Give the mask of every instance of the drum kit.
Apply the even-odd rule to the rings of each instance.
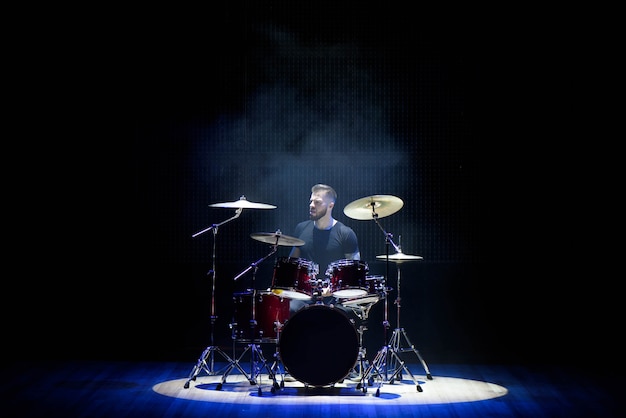
[[[211,343],[202,353],[185,384],[186,389],[203,370],[210,375],[223,375],[216,388],[220,391],[229,374],[236,368],[261,392],[259,377],[264,370],[272,381],[272,393],[283,387],[286,372],[306,387],[331,387],[358,370],[358,388],[364,392],[378,379],[377,397],[384,381],[391,383],[402,378],[402,371],[410,376],[420,393],[422,388],[399,354],[410,351],[415,353],[425,370],[428,379],[433,379],[424,360],[408,339],[405,331],[400,325],[400,263],[422,260],[421,256],[404,254],[378,220],[402,209],[403,201],[392,195],[373,195],[352,202],[343,208],[346,216],[356,220],[374,220],[385,236],[386,254],[375,257],[386,262],[387,275],[369,275],[369,266],[365,261],[344,259],[333,262],[320,274],[320,266],[306,259],[290,257],[278,257],[274,265],[271,288],[263,291],[255,290],[254,284],[258,266],[277,251],[279,246],[295,247],[305,245],[303,240],[285,235],[279,230],[269,233],[252,233],[250,238],[270,245],[270,252],[254,262],[233,278],[234,282],[252,270],[252,289],[233,293],[234,316],[231,324],[233,347],[232,357],[214,344],[213,330],[216,318],[214,296],[211,300]],[[366,359],[363,338],[370,309],[382,299],[384,303],[385,344],[370,364]],[[211,271],[213,295],[215,291],[216,268],[215,261],[215,237],[220,226],[239,217],[243,209],[273,209],[277,206],[251,202],[242,196],[238,201],[214,204],[209,207],[232,208],[237,210],[234,216],[193,235],[195,237],[209,231],[213,232],[213,267]],[[391,288],[386,285],[390,261],[397,265],[397,326],[387,341],[388,316],[388,294]],[[358,328],[343,310],[331,305],[322,304],[322,295],[326,289],[346,308],[351,309],[362,322]],[[274,362],[269,365],[261,349],[261,343],[275,344]],[[316,302],[290,314],[291,299]],[[215,353],[221,355],[227,364],[221,371],[214,371]],[[246,371],[240,362],[248,352],[250,359],[250,369]],[[239,356],[235,355],[236,343],[243,343],[247,346]],[[396,252],[389,255],[389,246],[393,246]],[[322,367],[317,360],[324,355]]]

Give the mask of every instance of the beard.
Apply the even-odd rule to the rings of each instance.
[[[309,218],[314,221],[318,220],[325,216],[327,212],[327,208],[325,208],[321,210],[316,210],[315,214],[311,214],[310,212]]]

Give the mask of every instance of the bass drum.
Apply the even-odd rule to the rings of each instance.
[[[359,350],[359,340],[357,330],[346,314],[338,308],[316,304],[307,306],[291,315],[284,326],[279,341],[280,355],[286,370],[297,380],[311,386],[329,386],[344,379],[350,372],[357,362]]]

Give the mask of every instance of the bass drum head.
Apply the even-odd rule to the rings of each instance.
[[[340,309],[324,305],[308,305],[295,313],[287,320],[280,335],[279,342],[280,355],[286,370],[297,380],[312,386],[329,386],[345,378],[356,364],[359,350],[359,339],[356,329],[344,312]]]

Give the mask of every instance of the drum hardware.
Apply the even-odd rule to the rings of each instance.
[[[421,256],[410,255],[402,253],[400,245],[398,245],[398,252],[388,257],[388,259],[394,262],[397,268],[397,297],[394,303],[397,309],[397,323],[389,342],[390,350],[395,353],[413,352],[417,357],[426,372],[426,376],[429,380],[433,379],[428,367],[426,363],[414,345],[410,342],[405,329],[400,326],[401,296],[401,271],[400,264],[404,262],[422,260]],[[393,382],[394,377],[398,377],[402,380],[401,371],[405,370],[411,375],[405,367],[395,360],[399,360],[398,356],[393,356],[390,364],[391,368],[396,370],[392,375],[389,381]],[[403,347],[402,344],[402,337],[407,345]],[[382,258],[386,255],[380,255],[376,258]]]
[[[418,381],[408,368],[400,356],[401,353],[410,352],[415,353],[425,370],[428,379],[432,381],[432,376],[425,362],[419,352],[409,340],[406,331],[400,327],[400,303],[401,299],[400,294],[400,268],[398,264],[398,276],[397,281],[398,291],[398,295],[394,303],[397,305],[397,325],[393,332],[389,342],[378,352],[370,368],[366,371],[366,375],[377,375],[392,384],[397,380],[402,380],[402,372],[404,371],[414,382],[418,392],[422,392],[423,390]],[[411,260],[421,259],[421,256],[411,256],[405,259],[399,256],[394,257],[400,262]],[[403,337],[409,347],[402,347],[401,342]],[[382,383],[381,378],[377,392],[377,397]],[[389,258],[387,255],[377,256],[377,258]],[[389,369],[392,369],[391,375],[389,376]]]
[[[385,236],[386,255],[389,255],[389,245],[393,244],[397,251],[398,248],[392,240],[392,235],[386,231],[379,222],[379,218],[389,216],[397,212],[402,208],[404,203],[400,198],[390,195],[373,195],[367,197],[355,200],[344,207],[344,214],[352,219],[361,220],[373,220]],[[389,327],[388,316],[388,301],[386,297],[384,309],[385,316],[383,321],[385,345],[387,342],[387,331]],[[389,278],[389,263],[387,259],[385,277]]]
[[[275,324],[276,326],[276,330],[277,338],[275,347],[275,351],[273,355],[274,360],[270,368],[270,369],[274,376],[274,383],[271,389],[271,393],[274,394],[279,387],[284,389],[285,373],[285,368],[280,356],[280,352],[278,342],[280,339],[280,335],[284,326],[284,324],[277,321]],[[280,384],[277,386],[275,377],[278,373],[281,378]]]
[[[352,372],[357,375],[350,380],[358,380],[357,389],[361,389],[365,392],[367,391],[366,384],[367,379],[367,386],[373,386],[374,381],[371,373],[367,374],[366,371],[369,366],[366,356],[366,350],[363,344],[363,337],[364,333],[367,329],[367,323],[370,309],[382,299],[386,297],[386,293],[394,289],[385,285],[384,276],[367,276],[366,281],[368,292],[367,296],[356,298],[344,299],[339,302],[344,306],[351,309],[354,314],[362,321],[358,329],[360,337],[360,348],[358,361]]]
[[[345,207],[344,212],[348,217],[359,220],[373,220],[385,236],[385,243],[386,253],[376,258],[385,259],[386,273],[385,277],[389,277],[389,261],[397,262],[398,295],[395,303],[397,307],[397,324],[388,343],[387,338],[387,331],[389,327],[388,314],[388,301],[387,292],[385,292],[384,317],[383,323],[385,343],[382,349],[376,355],[374,360],[365,373],[364,378],[369,378],[375,375],[379,377],[379,386],[375,396],[379,396],[383,380],[393,383],[397,377],[401,379],[402,371],[406,372],[416,385],[417,391],[422,392],[423,390],[418,381],[410,371],[400,357],[400,353],[411,351],[415,353],[425,370],[428,379],[432,380],[432,376],[424,360],[409,340],[405,330],[400,327],[400,262],[423,259],[419,256],[403,255],[400,246],[393,242],[393,236],[384,229],[378,219],[390,215],[401,209],[404,201],[396,197],[388,195],[375,195],[356,200]],[[389,250],[390,244],[396,249],[396,254],[389,256]],[[410,348],[403,348],[400,341],[402,336]],[[389,367],[394,370],[389,377]]]
[[[400,356],[401,353],[410,352],[415,353],[426,372],[426,377],[432,381],[432,376],[425,362],[419,352],[409,340],[405,329],[400,327],[400,305],[401,298],[400,293],[401,277],[399,264],[404,261],[423,259],[421,256],[410,256],[404,257],[397,254],[402,254],[398,245],[398,253],[394,254],[393,258],[397,263],[397,283],[398,293],[395,302],[397,309],[397,324],[388,343],[377,353],[373,361],[369,367],[364,373],[365,377],[369,378],[371,383],[374,376],[378,376],[379,380],[379,385],[375,396],[379,396],[383,380],[392,384],[397,380],[402,380],[402,372],[404,371],[412,379],[416,386],[417,392],[422,392],[423,390],[418,381],[408,368]],[[403,337],[409,348],[402,346],[401,341]],[[376,258],[393,259],[385,255],[381,255]],[[385,309],[385,318],[387,318],[387,312]],[[389,370],[392,370],[389,376]]]
[[[364,393],[367,391],[366,386],[373,386],[373,380],[371,377],[371,372],[369,376],[365,372],[368,368],[369,363],[366,357],[366,349],[363,344],[363,333],[367,330],[367,326],[363,323],[358,327],[359,339],[359,349],[357,361],[355,365],[352,370],[356,375],[354,379],[358,380],[358,383],[356,387],[357,390],[361,389]]]
[[[359,352],[357,362],[352,370],[356,375],[355,379],[359,379],[356,389],[363,389],[363,392],[367,392],[366,385],[373,386],[373,380],[370,375],[365,373],[368,367],[366,348],[364,347],[363,340],[364,333],[367,329],[368,331],[367,324],[370,309],[381,299],[370,297],[361,298],[354,300],[341,302],[344,306],[349,307],[353,312],[361,321],[357,331],[359,335]]]
[[[312,297],[315,301],[316,304],[324,304],[324,298],[329,294],[325,293],[325,289],[330,289],[330,285],[328,279],[324,279],[318,278],[315,282],[312,293]]]
[[[234,360],[218,347],[214,345],[214,330],[217,317],[215,309],[215,293],[217,273],[216,272],[216,238],[219,227],[239,217],[244,209],[273,209],[277,206],[248,201],[243,194],[237,202],[228,202],[208,205],[209,207],[224,208],[231,208],[235,209],[235,215],[218,224],[214,224],[192,235],[192,239],[209,231],[213,231],[212,260],[212,269],[206,274],[212,276],[212,281],[211,285],[212,289],[210,303],[211,307],[210,324],[210,344],[201,354],[184,385],[185,389],[189,388],[190,382],[195,381],[199,373],[204,371],[209,375],[216,375],[223,371],[215,371],[215,353],[220,354],[230,365]]]
[[[260,380],[257,379],[263,370],[267,370],[269,377],[273,381],[272,390],[273,394],[277,388],[284,386],[284,380],[279,384],[276,379],[276,370],[280,368],[280,358],[277,356],[273,365],[269,366],[263,354],[259,343],[263,342],[262,336],[257,339],[256,327],[259,325],[256,316],[257,292],[255,286],[256,273],[260,264],[272,255],[276,253],[279,245],[287,245],[291,246],[299,244],[292,238],[283,236],[279,229],[275,233],[269,234],[251,234],[251,238],[264,242],[268,242],[271,234],[271,249],[269,253],[251,264],[244,270],[234,277],[234,282],[251,270],[253,270],[252,278],[251,301],[251,313],[252,317],[249,322],[250,328],[250,342],[239,356],[235,360],[231,360],[223,374],[222,381],[217,387],[218,391],[226,381],[227,377],[235,367],[247,377],[251,385],[257,384],[258,394],[262,395]],[[240,360],[249,352],[250,354],[250,374],[246,373],[240,365]],[[233,350],[235,347],[237,340],[235,331],[235,338],[233,341]],[[273,293],[271,297],[279,297]],[[234,330],[237,324],[234,324]],[[280,373],[284,377],[284,373]]]

